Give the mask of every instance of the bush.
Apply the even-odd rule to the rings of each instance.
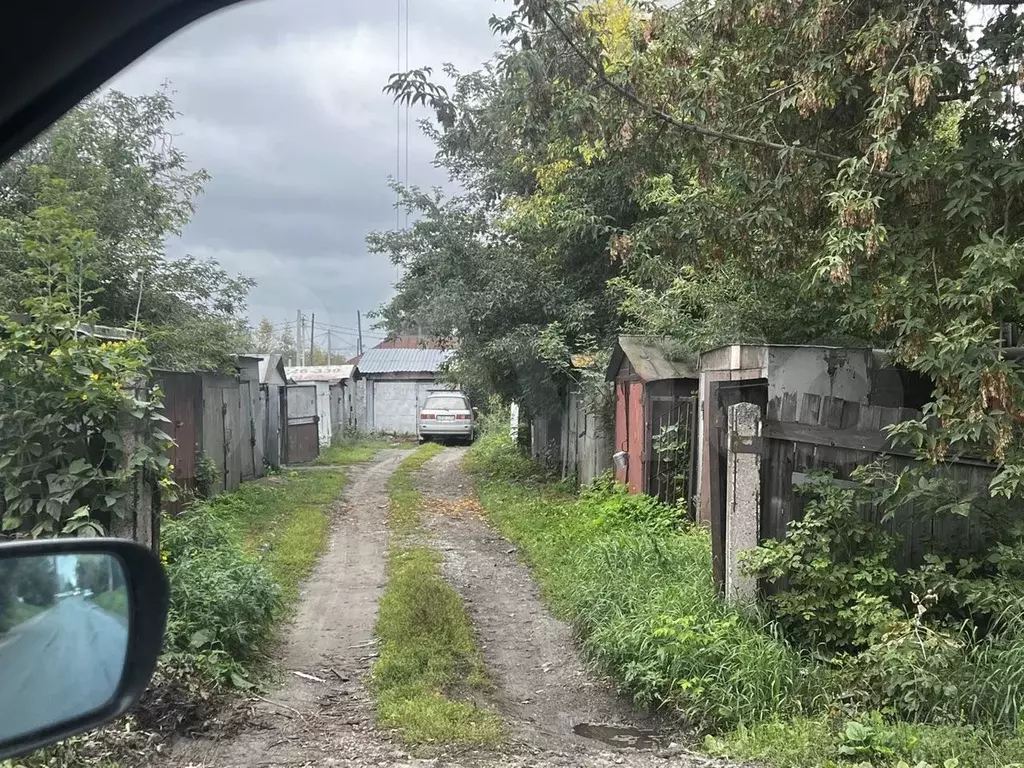
[[[628,487],[616,481],[611,473],[605,473],[593,481],[583,492],[580,499],[587,509],[587,513],[597,526],[615,527],[637,525],[652,534],[668,533],[686,524],[688,520],[687,509],[676,506],[667,506],[651,496],[630,493]]]
[[[745,566],[750,573],[786,588],[769,597],[769,606],[787,636],[815,650],[835,653],[833,660],[845,681],[846,699],[862,711],[879,711],[887,716],[917,723],[972,724],[997,728],[1016,728],[1024,711],[1024,641],[1020,641],[1024,610],[1024,549],[1015,530],[1009,525],[987,558],[926,555],[924,566],[898,571],[892,561],[895,540],[881,525],[863,517],[860,505],[872,499],[869,492],[837,488],[828,476],[818,475],[808,486],[813,496],[801,521],[791,523],[784,541],[769,541],[746,555]]]
[[[499,410],[482,418],[481,423],[482,432],[469,451],[465,460],[465,467],[475,473],[493,479],[503,479],[509,481],[522,481],[542,478],[544,474],[543,469],[516,446],[510,435],[508,410]]]
[[[797,638],[808,647],[849,652],[862,650],[878,640],[904,613],[896,607],[895,600],[900,590],[900,577],[890,561],[896,541],[880,527],[858,514],[854,492],[835,486],[828,475],[814,475],[805,490],[813,496],[805,508],[803,520],[790,522],[784,541],[770,540],[744,555],[744,567],[749,574],[786,587],[769,597],[770,608],[788,637]]]
[[[166,522],[162,532],[162,553],[171,587],[171,602],[165,639],[166,663],[196,672],[213,683],[248,687],[248,671],[261,661],[277,615],[281,607],[280,589],[263,563],[245,552],[228,523],[218,519],[206,507],[196,507],[181,517]]]

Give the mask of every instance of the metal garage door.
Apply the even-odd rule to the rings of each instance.
[[[372,403],[369,409],[373,419],[371,430],[396,434],[416,434],[418,413],[428,394],[428,390],[439,388],[436,383],[428,381],[406,381],[371,381],[368,394]]]
[[[287,421],[286,460],[288,464],[309,461],[317,457],[319,453],[319,433],[317,413],[317,391],[315,385],[287,385]]]

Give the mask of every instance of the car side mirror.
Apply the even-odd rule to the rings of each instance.
[[[125,539],[85,538],[0,543],[0,760],[20,755],[112,721],[133,707],[146,689],[160,653],[168,610],[169,586],[157,556],[144,547]]]

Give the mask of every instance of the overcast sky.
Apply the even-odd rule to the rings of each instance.
[[[398,66],[398,0],[253,0],[201,20],[155,50],[109,84],[131,94],[151,92],[169,80],[177,109],[183,113],[173,129],[193,168],[203,167],[212,175],[191,225],[168,245],[169,254],[216,258],[229,272],[241,272],[259,281],[250,296],[249,313],[254,323],[264,314],[278,326],[295,319],[297,309],[316,314],[318,331],[329,324],[339,329],[331,336],[335,347],[352,350],[353,338],[357,310],[370,311],[390,297],[396,274],[386,257],[366,254],[364,238],[368,231],[395,226],[394,198],[386,179],[396,172],[396,110],[382,88]],[[498,46],[487,25],[491,14],[502,10],[498,0],[409,0],[409,61],[413,67],[451,62],[464,71],[477,68]],[[445,175],[431,166],[433,147],[416,129],[415,118],[427,113],[412,111],[408,180],[423,186],[446,183]]]

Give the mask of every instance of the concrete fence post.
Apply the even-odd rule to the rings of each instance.
[[[730,407],[728,411],[727,500],[725,530],[725,552],[726,556],[725,595],[727,601],[736,604],[750,604],[756,600],[756,579],[743,574],[740,569],[739,553],[755,548],[759,544],[761,497],[761,457],[760,453],[761,411],[757,405],[750,403],[740,403]]]

